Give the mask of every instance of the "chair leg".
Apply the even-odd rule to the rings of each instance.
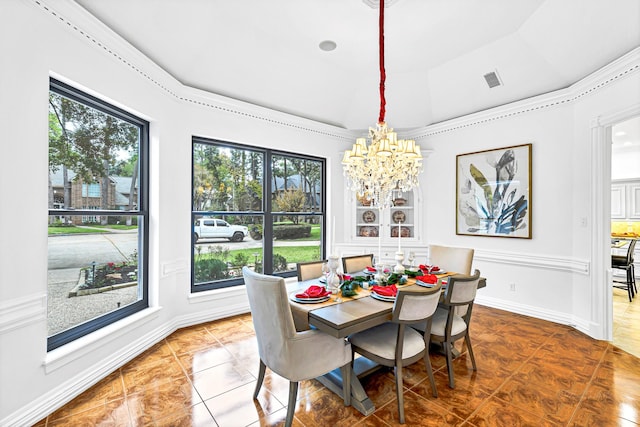
[[[627,288],[629,300],[631,303],[633,300],[633,287],[631,281],[631,269],[629,268],[628,267],[626,271],[627,273]]]
[[[351,406],[351,378],[352,372],[351,361],[345,365],[341,367],[341,372],[343,380],[343,392],[344,406]]]
[[[467,348],[472,364],[473,370],[477,372],[477,368],[475,359],[471,344],[470,338],[468,330],[467,329],[467,333],[465,337],[465,340]]]
[[[446,360],[449,379],[449,386],[452,390],[455,388],[454,375],[453,363],[452,350],[452,343],[445,342],[443,343],[445,350]]]
[[[290,427],[292,424],[294,414],[296,405],[297,394],[298,388],[298,382],[291,381],[289,389],[289,396],[285,423],[285,427]]]
[[[427,345],[427,350],[425,353],[424,359],[428,374],[431,385],[433,397],[438,397],[438,395],[434,377],[429,355],[428,347]]]
[[[256,399],[259,393],[259,391],[263,382],[265,374],[266,369],[266,365],[264,364],[262,360],[260,360],[260,363],[258,377],[256,385],[253,396],[254,399]]]
[[[399,420],[400,424],[404,424],[405,422],[404,410],[403,393],[402,365],[395,367],[396,389],[398,406]]]

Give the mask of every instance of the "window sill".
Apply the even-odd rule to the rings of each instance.
[[[103,347],[108,343],[157,318],[162,307],[153,307],[141,311],[92,333],[60,347],[47,353],[43,362],[44,369],[46,374],[51,373],[74,361],[87,355]]]

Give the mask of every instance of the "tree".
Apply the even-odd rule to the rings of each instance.
[[[97,182],[101,183],[101,209],[114,209],[109,204],[109,174],[115,166],[117,153],[129,151],[137,152],[139,137],[138,127],[89,106],[73,101],[50,91],[50,115],[57,120],[50,120],[50,133],[49,164],[50,172],[54,172],[62,166],[65,189],[65,209],[70,207],[70,194],[67,190],[68,180],[66,172],[69,168],[76,173],[76,179],[87,184]],[[133,180],[131,187],[135,189],[137,173],[131,175]],[[130,195],[129,206],[133,205],[134,190]],[[106,224],[106,216],[101,221]]]
[[[299,212],[303,211],[305,204],[305,194],[299,187],[298,189],[286,190],[278,193],[274,202],[278,211],[285,212]],[[294,224],[298,224],[299,215],[286,215],[285,218],[289,218]]]

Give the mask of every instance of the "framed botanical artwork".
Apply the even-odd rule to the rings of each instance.
[[[457,174],[456,179],[456,234],[463,235],[486,236],[530,239],[532,235],[531,217],[532,144],[521,145],[456,155]]]

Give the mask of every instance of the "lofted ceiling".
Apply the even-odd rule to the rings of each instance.
[[[78,4],[185,85],[351,130],[360,130],[375,125],[379,113],[378,9],[370,6],[376,0],[74,0]],[[385,35],[387,123],[398,130],[420,127],[567,87],[640,45],[640,0],[395,0],[385,10]],[[483,75],[496,71],[503,85],[490,89]],[[336,50],[324,51],[318,46],[324,41],[336,42]]]

